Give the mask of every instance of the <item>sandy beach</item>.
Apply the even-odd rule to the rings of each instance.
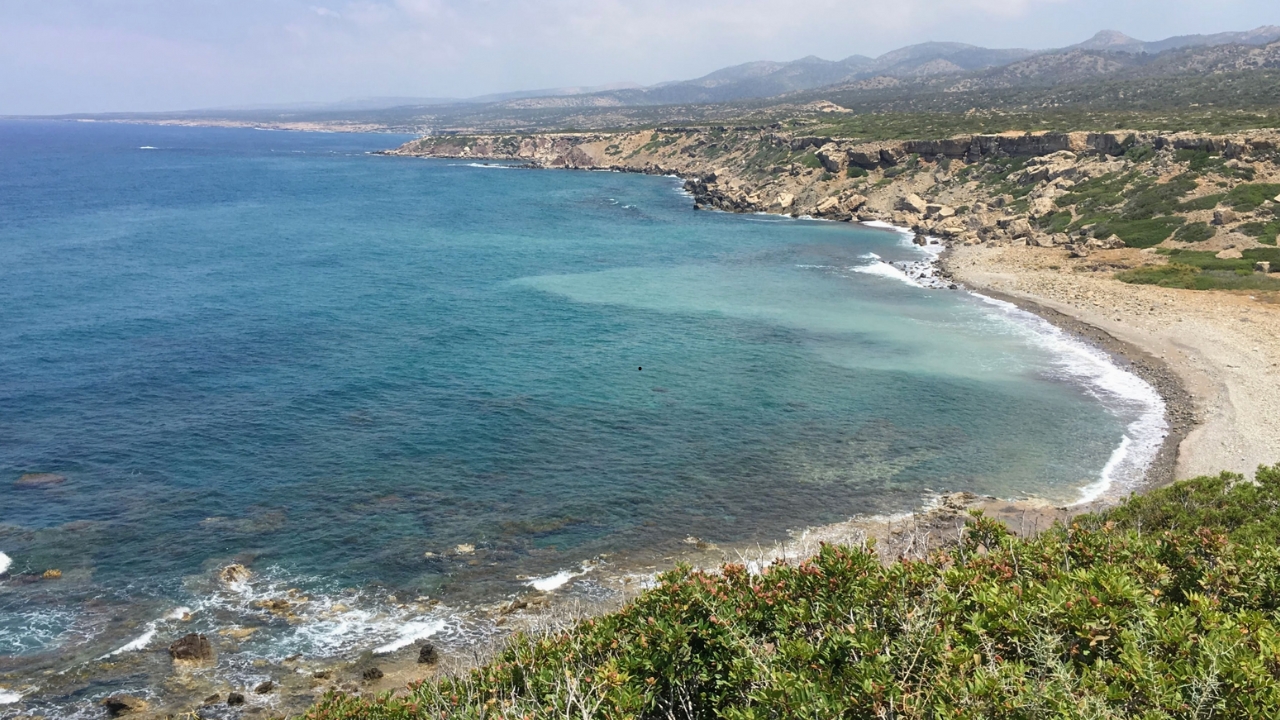
[[[1229,470],[1251,477],[1259,464],[1270,465],[1280,460],[1280,397],[1274,392],[1280,353],[1280,309],[1270,297],[1239,292],[1183,290],[1121,283],[1108,271],[1089,271],[1085,264],[1068,260],[1064,251],[1051,248],[957,246],[945,262],[955,278],[974,290],[990,290],[1047,307],[1100,329],[1120,341],[1138,347],[1164,362],[1177,376],[1192,398],[1196,423],[1178,447],[1174,479],[1182,479]],[[1105,265],[1107,252],[1089,259],[1089,266]],[[1115,261],[1139,251],[1115,250]]]

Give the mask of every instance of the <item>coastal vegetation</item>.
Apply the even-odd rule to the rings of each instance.
[[[1260,468],[1254,481],[1228,473],[1181,482],[1030,537],[1018,538],[999,523],[974,512],[954,543],[922,560],[883,562],[873,547],[824,546],[817,555],[799,564],[776,563],[759,569],[730,564],[713,573],[682,567],[660,577],[655,587],[621,610],[558,633],[516,636],[492,661],[467,673],[420,682],[398,693],[369,697],[332,693],[305,715],[309,720],[443,718],[1047,718],[1255,718],[1280,716],[1280,466]]]
[[[1163,287],[1199,290],[1223,289],[1273,291],[1280,290],[1280,280],[1269,274],[1255,272],[1258,262],[1265,262],[1280,268],[1280,248],[1254,248],[1241,251],[1239,258],[1230,257],[1222,258],[1216,253],[1172,248],[1157,251],[1169,259],[1168,264],[1143,266],[1118,273],[1117,278],[1127,283],[1155,285]]]

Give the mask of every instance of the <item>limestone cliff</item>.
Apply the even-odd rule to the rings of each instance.
[[[794,135],[776,126],[759,128],[683,127],[620,133],[459,136],[425,137],[387,153],[397,155],[517,161],[533,167],[611,170],[680,176],[694,197],[695,207],[737,212],[767,212],[841,220],[881,220],[966,244],[1022,244],[1071,247],[1077,254],[1124,245],[1150,246],[1152,222],[1173,234],[1184,223],[1212,225],[1211,235],[1234,248],[1275,243],[1273,202],[1250,208],[1246,217],[1218,201],[1223,192],[1241,184],[1275,182],[1279,177],[1280,131],[1256,131],[1227,136],[1130,132],[1014,133],[868,143],[847,139]],[[1128,208],[1128,198],[1155,194],[1160,202]],[[1157,236],[1156,243],[1177,240]]]

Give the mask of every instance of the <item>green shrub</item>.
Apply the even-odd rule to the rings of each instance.
[[[851,164],[846,171],[846,176],[849,178],[862,178],[867,177],[869,173],[866,169]]]
[[[1152,159],[1155,155],[1155,150],[1153,146],[1149,144],[1143,144],[1141,145],[1135,145],[1131,147],[1124,153],[1124,157],[1132,162],[1139,163],[1145,162]]]
[[[1250,262],[1267,261],[1271,263],[1273,267],[1280,269],[1280,248],[1255,248],[1242,251],[1244,259]]]
[[[1111,174],[1083,182],[1073,187],[1071,191],[1057,198],[1055,202],[1060,208],[1078,204],[1082,212],[1112,207],[1123,202],[1122,192],[1134,177],[1133,173],[1125,175]]]
[[[1037,221],[1037,226],[1049,234],[1065,232],[1072,222],[1073,218],[1071,212],[1056,212],[1040,217]]]
[[[819,176],[818,180],[823,182],[834,180],[836,176],[829,172],[825,171]]]
[[[829,546],[798,566],[777,563],[753,574],[739,564],[711,573],[681,567],[660,577],[658,585],[618,612],[585,622],[568,631],[538,636],[517,635],[491,663],[464,675],[423,681],[396,695],[355,696],[331,692],[305,716],[314,720],[404,720],[410,718],[653,718],[760,720],[765,718],[1026,719],[1050,718],[1235,719],[1280,717],[1280,472],[1280,468],[1259,468],[1256,485],[1231,474],[1199,478],[1132,498],[1111,512],[1081,517],[1028,539],[1016,539],[1003,525],[975,513],[956,542],[922,560],[883,564],[871,549]]]
[[[1196,222],[1187,224],[1178,229],[1174,234],[1174,239],[1183,242],[1202,242],[1211,238],[1216,234],[1216,230],[1207,223],[1203,222]]]
[[[824,167],[816,155],[810,151],[795,158],[795,162],[806,168],[815,169]]]
[[[1127,283],[1136,284],[1157,285],[1163,287],[1191,289],[1195,289],[1196,283],[1196,278],[1202,271],[1198,268],[1188,264],[1172,263],[1163,265],[1144,266],[1121,272],[1116,275],[1117,279]]]
[[[1226,197],[1225,193],[1217,193],[1186,201],[1179,204],[1178,210],[1182,212],[1190,212],[1200,210],[1208,210],[1216,208],[1219,203]]]
[[[1240,226],[1240,231],[1255,238],[1260,242],[1273,245],[1276,243],[1277,235],[1280,235],[1280,219],[1268,221],[1258,221],[1245,223]]]
[[[1118,235],[1130,247],[1143,248],[1156,246],[1170,237],[1186,220],[1179,217],[1159,217],[1150,219],[1130,220],[1110,220],[1098,224],[1094,231],[1095,237],[1108,237],[1112,234]]]
[[[1140,267],[1116,274],[1117,279],[1134,284],[1151,284],[1165,287],[1201,290],[1250,290],[1269,291],[1280,290],[1280,279],[1254,273],[1254,264],[1260,260],[1280,259],[1280,249],[1264,248],[1244,250],[1240,259],[1217,258],[1214,252],[1173,249],[1159,251],[1170,258],[1169,265]]]
[[[1121,217],[1127,220],[1141,220],[1171,214],[1179,208],[1179,199],[1197,187],[1195,180],[1188,174],[1182,174],[1165,183],[1140,183],[1130,192],[1129,197],[1121,212]]]
[[[1252,211],[1280,194],[1280,184],[1260,184],[1241,184],[1231,189],[1226,196],[1225,202],[1237,210],[1244,211]]]
[[[1211,162],[1211,156],[1209,152],[1205,150],[1182,149],[1176,151],[1175,158],[1179,161],[1188,163],[1190,170],[1194,172],[1200,172],[1208,168]]]

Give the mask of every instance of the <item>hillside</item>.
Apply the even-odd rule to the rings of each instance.
[[[1280,71],[1276,60],[1280,27],[1264,27],[1248,32],[1174,38],[1148,43],[1107,31],[1084,43],[1060,50],[989,49],[961,43],[922,43],[871,58],[855,55],[835,62],[812,56],[789,62],[756,61],[722,69],[693,80],[662,83],[648,87],[567,88],[509,93],[459,100],[376,99],[295,108],[72,116],[81,119],[183,124],[208,124],[286,129],[426,133],[537,132],[556,130],[598,130],[695,124],[762,125],[803,120],[817,107],[863,117],[887,114],[1018,114],[1015,120],[971,129],[1081,129],[1089,127],[1123,127],[1219,131],[1275,126],[1275,121],[1256,114],[1276,114],[1275,97],[1280,96]],[[1105,113],[1084,124],[1070,113]],[[966,130],[948,117],[939,117],[955,131]],[[916,118],[914,127],[929,125]]]

